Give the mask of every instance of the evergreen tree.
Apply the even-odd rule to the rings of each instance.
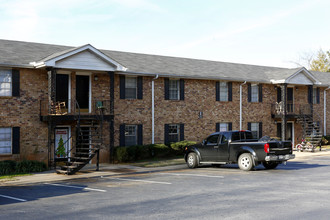
[[[57,149],[57,156],[60,157],[64,157],[66,156],[65,149],[62,136],[61,134]]]

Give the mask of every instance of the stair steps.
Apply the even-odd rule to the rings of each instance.
[[[77,133],[76,139],[73,144],[75,145],[75,151],[72,151],[71,154],[72,155],[66,163],[66,165],[59,167],[61,168],[55,171],[59,174],[71,175],[77,172],[92,160],[94,156],[98,154],[103,143],[102,132],[102,117],[98,120],[94,118],[89,119],[83,118],[84,127],[78,126],[82,123],[79,120],[76,127]]]

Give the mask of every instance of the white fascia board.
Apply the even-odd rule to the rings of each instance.
[[[291,79],[297,75],[302,72],[304,73],[306,77],[313,81],[313,83],[317,85],[321,85],[322,83],[315,78],[313,74],[310,72],[304,67],[303,67],[297,71],[292,75],[285,80],[285,83],[288,83]]]

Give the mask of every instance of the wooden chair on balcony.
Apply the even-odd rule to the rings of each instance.
[[[67,111],[65,102],[52,102],[51,107],[51,111],[53,115],[66,115],[67,113]]]

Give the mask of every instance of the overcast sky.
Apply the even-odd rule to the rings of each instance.
[[[297,67],[293,62],[299,62],[299,58],[321,49],[330,51],[330,0],[324,0],[94,0],[0,0],[0,39],[16,40],[73,46],[80,46],[88,43],[99,49],[103,49],[192,58],[261,65],[287,67]]]

